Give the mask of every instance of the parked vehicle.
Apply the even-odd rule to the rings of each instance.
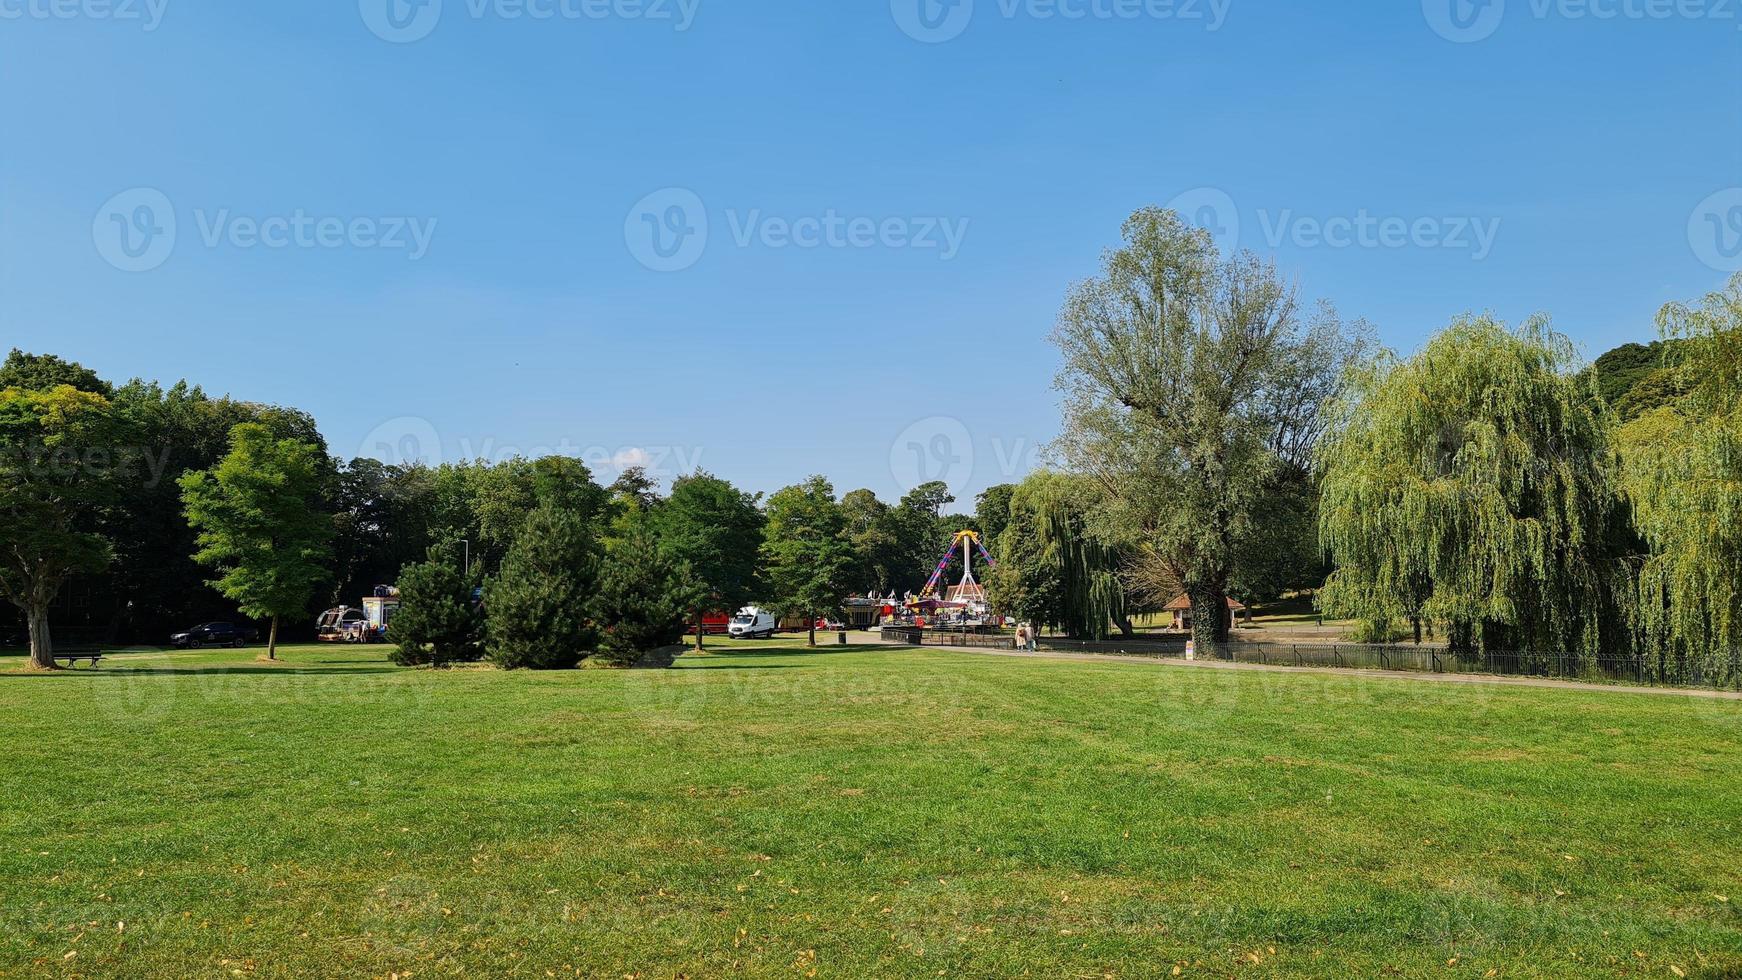
[[[705,613],[702,618],[702,628],[704,635],[728,635],[732,617],[722,612],[720,613]],[[687,634],[694,635],[696,628],[692,622],[686,629]]]
[[[364,643],[385,642],[390,622],[400,605],[398,589],[388,586],[377,586],[373,595],[364,597],[362,608],[343,606],[328,610],[318,617],[316,625],[317,639],[322,642]]]
[[[199,625],[188,630],[171,636],[171,645],[177,648],[197,649],[206,646],[239,648],[258,639],[258,631],[253,627],[239,626],[226,622],[212,622]]]
[[[771,638],[778,629],[778,621],[774,615],[756,606],[749,606],[741,609],[732,619],[727,631],[730,637],[740,639]]]

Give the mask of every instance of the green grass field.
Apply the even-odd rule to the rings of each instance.
[[[255,663],[256,650],[132,655],[57,676],[0,673],[0,975],[692,977],[1183,976],[1742,976],[1742,704],[1688,698],[852,648],[807,652],[781,642],[716,645],[672,671],[538,674],[396,670],[380,648],[290,648],[281,666]]]

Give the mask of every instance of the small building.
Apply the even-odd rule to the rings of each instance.
[[[1186,631],[1192,629],[1192,615],[1190,598],[1186,595],[1181,595],[1164,607],[1164,612],[1170,613],[1172,618],[1171,630]],[[1238,623],[1243,620],[1250,625],[1251,613],[1246,605],[1228,596],[1226,600],[1232,621]]]

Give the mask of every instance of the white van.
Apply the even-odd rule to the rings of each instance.
[[[778,624],[777,619],[770,613],[755,606],[748,606],[740,610],[732,619],[728,627],[729,637],[741,639],[768,638],[775,634]]]

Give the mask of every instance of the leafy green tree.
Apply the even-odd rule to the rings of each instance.
[[[532,460],[516,458],[492,466],[476,465],[467,468],[467,482],[479,558],[487,568],[493,568],[519,538],[528,514],[538,507],[549,506],[573,512],[596,535],[610,499],[606,491],[594,482],[590,470],[580,460],[562,456],[550,456]]]
[[[777,491],[768,501],[764,559],[776,606],[789,614],[804,614],[809,624],[809,645],[816,646],[815,621],[818,615],[838,610],[849,589],[852,550],[845,537],[846,522],[830,482],[820,476],[813,476],[806,482]]]
[[[0,389],[17,388],[28,391],[46,391],[65,385],[80,391],[112,398],[114,394],[112,386],[93,371],[76,362],[69,362],[55,355],[35,355],[13,348],[0,368]]]
[[[622,471],[619,476],[607,489],[611,499],[632,510],[643,513],[650,511],[661,502],[656,482],[648,476],[644,467],[632,466]]]
[[[898,584],[910,582],[915,590],[930,577],[940,556],[949,545],[955,532],[961,528],[952,526],[943,511],[956,500],[945,482],[934,481],[923,484],[907,493],[889,514],[889,526],[903,565]]]
[[[249,421],[268,426],[278,438],[298,440],[320,448],[322,469],[330,476],[332,469],[313,418],[296,410],[209,396],[198,387],[181,382],[167,387],[136,380],[114,389],[114,409],[125,417],[140,451],[140,467],[105,520],[115,547],[115,561],[97,586],[111,591],[116,627],[129,627],[133,635],[160,639],[166,632],[201,621],[232,616],[236,608],[208,584],[209,571],[194,558],[199,549],[196,532],[187,521],[179,481],[187,473],[212,469],[229,452],[232,430]]]
[[[1573,347],[1539,319],[1512,330],[1486,316],[1459,318],[1408,361],[1383,358],[1364,374],[1337,413],[1336,425],[1321,447],[1323,484],[1320,518],[1322,542],[1336,566],[1320,598],[1327,614],[1362,619],[1370,635],[1380,639],[1401,623],[1444,622],[1454,651],[1462,655],[1491,650],[1600,653],[1606,626],[1619,620],[1612,599],[1625,574],[1611,537],[1617,509],[1617,462],[1608,418],[1593,385],[1576,377]]]
[[[451,541],[430,546],[426,561],[406,565],[397,577],[401,603],[389,627],[389,639],[397,645],[393,660],[404,666],[428,664],[438,667],[477,660],[482,656],[483,619],[473,595],[481,577],[465,572],[459,548]]]
[[[1128,610],[1136,607],[1121,573],[1126,562],[1125,549],[1101,536],[1092,524],[1100,493],[1081,476],[1043,471],[1034,473],[1014,488],[1009,500],[1008,521],[996,544],[999,566],[987,576],[989,595],[996,607],[1007,614],[1084,639],[1103,639],[1116,624],[1128,636],[1132,631]]]
[[[355,596],[366,595],[372,586],[397,583],[403,568],[421,561],[443,533],[434,524],[434,471],[422,465],[389,465],[368,457],[353,460],[337,473],[335,500],[335,586],[327,598],[329,605],[355,602]],[[453,557],[457,567],[464,566],[467,546],[449,538],[442,558]]]
[[[489,658],[504,669],[570,670],[596,650],[599,635],[593,616],[593,600],[599,577],[598,544],[586,519],[577,510],[545,502],[526,516],[519,536],[502,561],[500,571],[485,585],[486,645]]]
[[[848,542],[852,550],[850,590],[855,593],[873,589],[880,596],[892,590],[907,566],[890,506],[879,500],[874,492],[868,489],[850,491],[842,497],[841,504]]]
[[[317,446],[299,439],[278,437],[267,425],[246,422],[232,430],[230,452],[211,470],[185,474],[179,482],[189,524],[198,532],[196,560],[221,572],[211,584],[250,617],[271,619],[267,657],[274,660],[281,617],[303,613],[317,586],[330,577],[332,518],[320,508],[327,485],[327,459]]]
[[[633,665],[645,654],[681,641],[689,612],[706,602],[708,588],[694,577],[690,568],[668,556],[645,523],[631,529],[605,567],[593,611],[601,631],[597,659],[609,665],[623,667]]]
[[[1657,673],[1675,676],[1694,672],[1735,681],[1742,673],[1742,466],[1742,274],[1695,306],[1671,303],[1658,316],[1664,336],[1678,340],[1670,370],[1681,396],[1627,424],[1621,434],[1624,485],[1637,529],[1651,547],[1638,570],[1638,624],[1644,650],[1655,655]]]
[[[661,551],[671,563],[687,566],[689,576],[698,587],[693,593],[689,616],[695,631],[695,649],[704,649],[703,615],[714,608],[734,611],[752,599],[759,584],[759,565],[765,519],[758,507],[758,496],[737,490],[729,482],[701,472],[675,481],[669,497],[651,514],[651,525]]]
[[[975,519],[978,527],[988,543],[996,541],[1002,533],[1009,520],[1011,499],[1017,488],[1017,484],[999,484],[988,488],[976,497]]]
[[[118,458],[124,430],[108,398],[64,385],[43,390],[0,389],[0,539],[6,542],[4,561],[0,561],[0,592],[23,612],[27,623],[32,668],[55,669],[49,619],[50,608],[70,574],[102,570],[111,558],[111,542],[102,532],[101,515],[118,499],[118,486],[127,471],[127,460]]]
[[[1188,227],[1173,211],[1151,208],[1134,213],[1123,226],[1124,245],[1105,254],[1101,273],[1071,290],[1053,336],[1065,359],[1057,384],[1065,392],[1066,422],[1058,447],[1075,470],[1093,477],[1112,499],[1108,514],[1118,516],[1120,535],[1142,542],[1133,560],[1148,566],[1146,578],[1177,580],[1190,598],[1199,648],[1216,649],[1228,639],[1231,623],[1226,599],[1248,549],[1255,514],[1292,458],[1307,458],[1324,424],[1319,409],[1338,385],[1344,362],[1360,349],[1357,331],[1342,324],[1327,306],[1313,316],[1301,313],[1295,291],[1270,266],[1245,253],[1223,260],[1208,233]]]

